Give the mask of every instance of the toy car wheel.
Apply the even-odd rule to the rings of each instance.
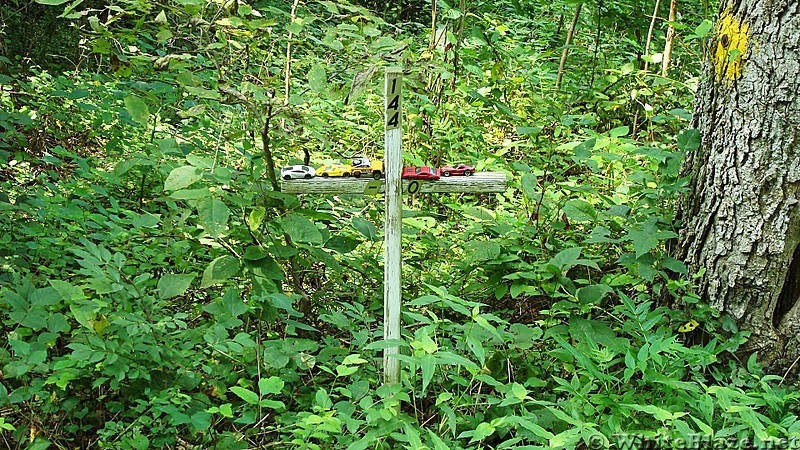
[[[443,174],[445,177],[449,177],[450,176],[450,172],[448,171],[444,171]]]
[[[329,174],[328,173],[324,173],[323,172],[322,177],[325,178],[329,177]]]
[[[376,180],[380,180],[381,178],[381,172],[379,171],[375,171],[373,174],[373,178]]]
[[[355,178],[360,178],[361,176],[361,172],[355,172],[354,175]]]
[[[472,173],[470,170],[465,170],[464,173],[465,176],[469,176],[473,174]]]
[[[286,175],[282,178],[284,178],[284,180],[291,180],[291,176],[290,175]]]
[[[349,177],[350,175],[351,174],[346,172],[342,175],[345,177]]]
[[[306,179],[310,179],[311,177],[311,175],[309,174],[307,174],[303,177]]]

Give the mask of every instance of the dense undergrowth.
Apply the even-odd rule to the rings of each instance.
[[[69,71],[48,69],[5,55],[0,76],[0,318],[5,339],[0,346],[0,440],[7,448],[277,448],[408,449],[598,448],[624,446],[623,436],[670,442],[788,439],[800,433],[800,396],[784,379],[765,374],[752,357],[742,362],[735,353],[748,336],[697,300],[686,267],[665,251],[676,230],[671,205],[686,187],[679,168],[684,154],[697,148],[698,136],[688,127],[708,13],[687,9],[680,23],[672,70],[664,77],[645,69],[641,32],[650,20],[624,2],[586,6],[561,89],[555,90],[556,71],[573,5],[509,2],[478,6],[440,2],[435,11],[442,41],[429,43],[431,5],[408,2],[402,10],[381,6],[382,19],[363,6],[328,2],[301,4],[294,13],[284,3],[183,1],[58,8],[84,37]],[[382,67],[405,67],[406,164],[474,162],[480,170],[504,171],[510,180],[505,194],[418,195],[405,199],[402,384],[381,384],[382,314],[382,200],[370,197],[281,194],[268,174],[271,167],[304,161],[318,163],[355,154],[382,155]],[[663,47],[663,29],[658,28],[653,46]]]

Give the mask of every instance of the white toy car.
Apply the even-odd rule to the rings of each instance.
[[[286,166],[281,168],[281,177],[285,180],[296,179],[300,178],[305,179],[309,179],[316,176],[316,172],[313,167],[302,165],[294,165],[292,166]]]

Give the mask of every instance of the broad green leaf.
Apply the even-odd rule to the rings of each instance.
[[[196,189],[186,189],[178,190],[174,192],[170,195],[171,198],[179,200],[195,200],[209,197],[212,195],[210,190],[206,187],[202,188]]]
[[[495,431],[495,427],[490,424],[486,422],[482,422],[475,429],[471,439],[470,443],[481,441],[492,435]]]
[[[161,10],[154,20],[155,23],[160,24],[167,24],[167,19],[166,14],[164,10]]]
[[[532,173],[527,173],[522,176],[521,180],[523,191],[528,198],[532,200],[538,200],[540,195],[539,191],[539,187],[537,179]]]
[[[280,377],[272,376],[268,378],[261,378],[258,383],[259,388],[261,395],[272,394],[277,394],[281,392],[284,387],[285,383]]]
[[[187,165],[173,169],[167,177],[164,184],[164,190],[178,191],[188,187],[202,178],[202,174],[199,170],[192,166]]]
[[[577,264],[579,260],[583,247],[575,247],[563,250],[554,256],[548,263],[551,264],[558,268],[563,273],[564,273]]]
[[[293,241],[314,244],[323,244],[323,237],[321,233],[314,224],[310,220],[303,216],[298,214],[291,214],[282,219],[282,228],[290,236]]]
[[[497,242],[491,241],[469,241],[464,246],[464,252],[466,253],[468,262],[474,264],[474,263],[493,260],[499,257],[501,251],[501,247]]]
[[[694,34],[689,36],[688,39],[697,38],[701,38],[706,36],[710,32],[713,27],[713,23],[711,20],[705,19],[700,25],[695,28]]]
[[[327,392],[324,388],[319,388],[315,395],[315,399],[316,405],[320,407],[325,410],[329,410],[334,406],[331,399]]]
[[[563,208],[563,211],[569,219],[576,221],[592,221],[597,219],[597,213],[594,207],[589,203],[584,200],[576,199],[568,201]]]
[[[621,126],[610,130],[609,132],[609,136],[613,138],[614,137],[619,137],[626,136],[630,131],[629,127],[627,126]]]
[[[516,383],[512,383],[512,387],[511,392],[512,395],[520,400],[524,400],[527,396],[528,395],[528,391],[525,387],[520,384],[515,382]]]
[[[256,393],[248,389],[236,386],[230,388],[230,391],[239,397],[246,402],[250,404],[255,405],[258,403],[259,397]]]
[[[211,425],[210,420],[211,414],[205,411],[199,411],[191,416],[190,424],[196,429],[200,431],[207,430]],[[147,445],[143,448],[149,448]]]
[[[314,92],[319,93],[324,93],[328,90],[327,81],[327,75],[325,67],[321,64],[314,64],[308,76],[309,84],[310,89]]]
[[[684,152],[687,153],[693,152],[699,148],[701,143],[701,137],[699,131],[696,129],[689,129],[683,131],[678,134],[678,148]]]
[[[239,270],[239,259],[229,255],[225,255],[214,259],[204,271],[200,288],[206,288],[213,285],[221,283],[237,274]]]
[[[599,303],[604,296],[614,291],[613,289],[604,284],[593,284],[595,285],[590,285],[577,289],[576,296],[581,303],[585,305],[594,304]]]
[[[250,230],[254,232],[258,230],[261,226],[265,217],[266,213],[266,209],[262,206],[258,206],[253,209],[250,213],[247,218],[247,223]]]
[[[325,247],[335,251],[339,253],[344,254],[348,253],[356,249],[361,242],[360,240],[352,238],[347,236],[335,235],[325,243]]]
[[[37,3],[45,5],[49,5],[54,6],[61,5],[71,0],[35,0],[36,2]]]
[[[354,226],[362,235],[368,239],[373,241],[377,240],[377,231],[376,226],[372,222],[355,216],[352,220]]]
[[[196,276],[195,274],[166,274],[159,279],[157,286],[160,298],[165,299],[175,297],[184,294],[187,290]]]
[[[148,125],[150,113],[147,104],[139,97],[135,95],[129,95],[124,98],[124,103],[126,108],[133,120],[143,125]]]
[[[644,223],[640,229],[630,230],[623,240],[632,241],[637,259],[641,257],[658,246],[661,241],[672,238],[677,237],[676,233],[669,231],[658,231],[655,218]]]
[[[199,201],[197,206],[198,212],[198,218],[200,223],[203,227],[212,237],[217,238],[226,230],[228,220],[230,215],[230,211],[226,204],[220,200],[215,198],[207,198]]]
[[[33,306],[51,306],[57,304],[61,299],[61,295],[59,291],[52,287],[43,288],[37,289],[32,293],[30,295],[30,301]]]

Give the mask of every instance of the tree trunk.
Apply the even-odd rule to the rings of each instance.
[[[683,225],[678,249],[692,271],[707,270],[699,280],[699,291],[710,305],[736,319],[742,328],[752,330],[752,335],[744,351],[758,351],[760,360],[776,372],[789,368],[800,356],[800,205],[800,39],[800,3],[787,0],[723,0],[719,19],[712,39],[707,74],[698,91],[693,122],[701,137],[699,149],[688,156],[685,167],[691,174],[691,193],[678,210]]]
[[[663,52],[661,74],[665,78],[668,74],[669,66],[675,34],[675,28],[674,24],[677,19],[677,0],[671,0],[670,5],[668,31],[667,29],[665,45]]]

